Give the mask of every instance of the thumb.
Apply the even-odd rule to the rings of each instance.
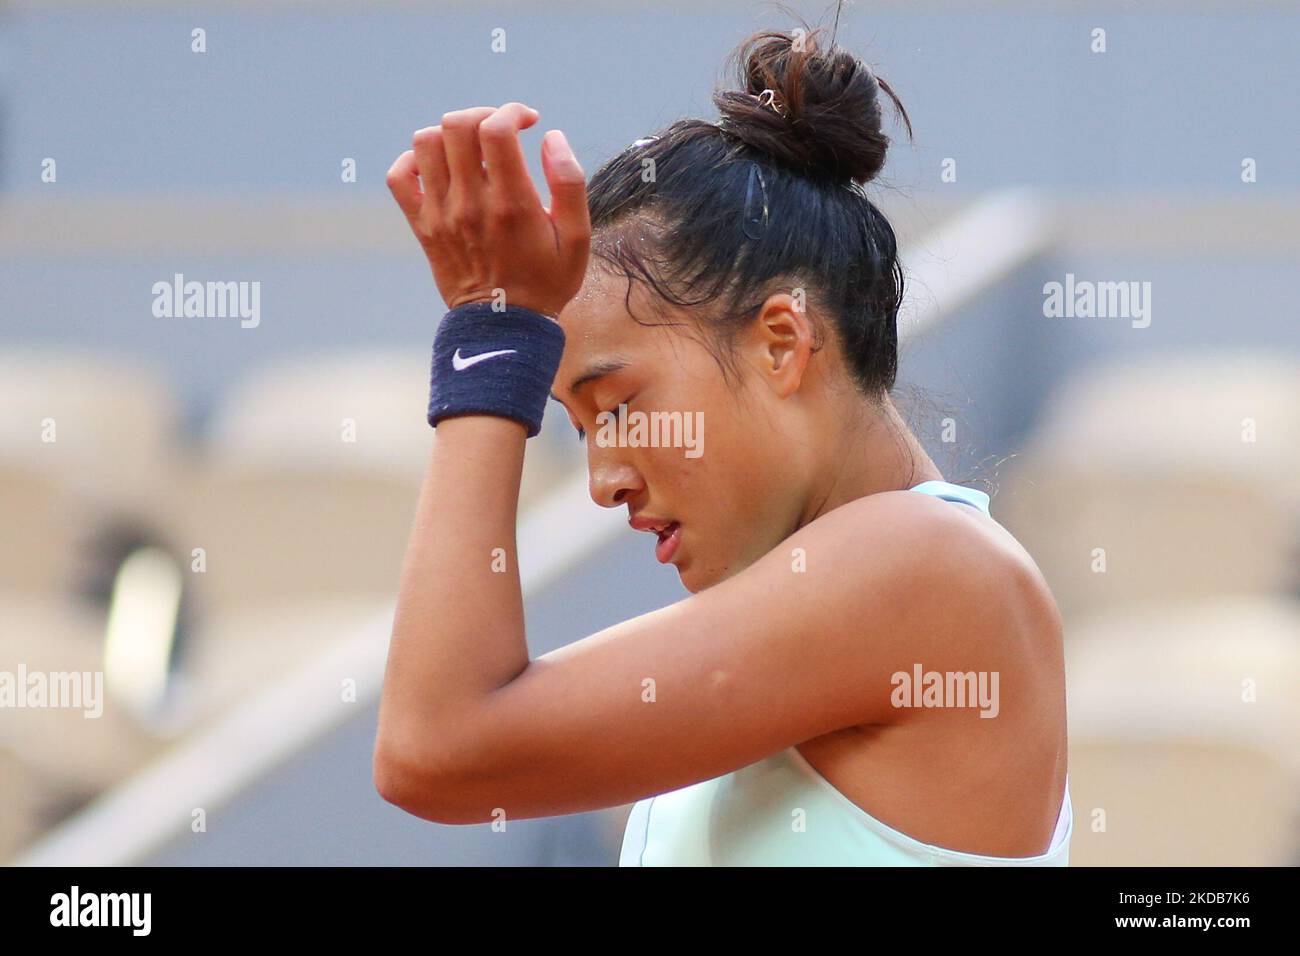
[[[562,250],[576,255],[590,239],[590,224],[584,173],[561,130],[551,130],[544,136],[542,153],[543,169],[551,195],[550,215]]]

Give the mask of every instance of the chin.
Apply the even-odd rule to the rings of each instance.
[[[710,567],[702,567],[689,560],[676,568],[682,584],[690,593],[698,593],[721,582],[729,575],[723,571]]]
[[[713,581],[705,580],[705,576],[700,574],[691,566],[690,561],[676,568],[681,582],[687,591],[695,594],[711,585]]]

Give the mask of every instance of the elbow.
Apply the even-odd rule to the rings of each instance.
[[[449,822],[442,801],[444,791],[442,775],[434,770],[426,760],[415,758],[380,739],[376,743],[372,765],[372,777],[375,790],[384,801],[421,819],[441,823]]]
[[[492,820],[490,815],[483,815],[467,807],[473,777],[459,762],[453,763],[453,757],[464,755],[463,749],[452,747],[443,752],[435,752],[428,747],[401,746],[381,733],[377,739],[372,762],[372,777],[375,790],[384,801],[412,815],[431,822],[452,825],[476,824]]]
[[[419,812],[421,799],[430,789],[427,784],[419,780],[419,776],[409,762],[394,754],[391,747],[377,740],[372,763],[373,784],[377,793],[385,802],[418,816],[424,816]]]

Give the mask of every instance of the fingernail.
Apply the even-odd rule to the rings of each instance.
[[[561,161],[577,161],[562,131],[555,130],[551,139],[551,151],[554,158]]]

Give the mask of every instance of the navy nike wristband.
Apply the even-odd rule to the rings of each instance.
[[[544,314],[522,307],[508,305],[496,312],[489,301],[464,304],[447,312],[435,334],[427,421],[434,427],[444,418],[469,414],[485,414],[513,419],[525,425],[529,438],[539,434],[547,400],[565,345],[565,335],[559,324]]]

